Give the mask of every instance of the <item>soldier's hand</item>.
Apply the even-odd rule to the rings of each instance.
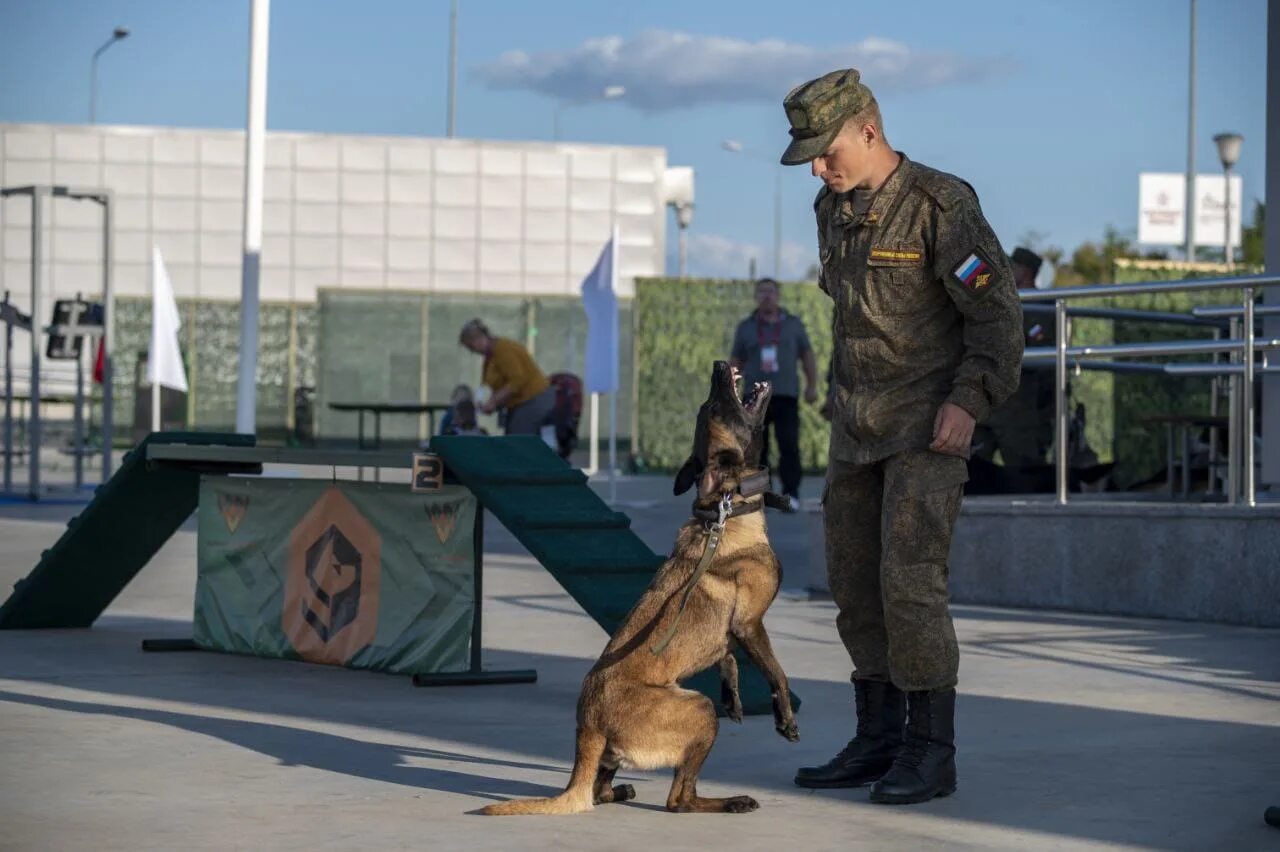
[[[934,437],[930,449],[934,451],[963,457],[967,454],[971,445],[976,421],[966,410],[952,403],[947,402],[941,405],[935,418]]]
[[[811,405],[817,402],[818,396],[817,390],[812,386],[808,386],[805,391],[805,402]]]

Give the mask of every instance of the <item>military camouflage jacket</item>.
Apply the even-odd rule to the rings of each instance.
[[[821,263],[820,287],[834,299],[834,383],[831,458],[854,463],[872,463],[907,449],[926,448],[931,443],[936,412],[945,400],[961,406],[980,422],[1018,387],[1024,340],[1023,317],[1009,262],[981,211],[976,195],[965,181],[907,160],[904,154],[900,165],[877,191],[864,218],[856,220],[850,194],[834,194],[824,187],[815,202]]]

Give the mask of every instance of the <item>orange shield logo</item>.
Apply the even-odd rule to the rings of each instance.
[[[456,524],[458,503],[452,503],[444,504],[437,503],[426,506],[426,512],[431,521],[436,533],[437,537],[441,544],[447,543],[452,536]]]
[[[247,495],[238,495],[219,491],[217,495],[217,502],[220,513],[230,533],[234,534],[240,523],[246,515],[250,500]]]
[[[282,623],[291,644],[304,660],[343,665],[373,641],[376,635],[380,580],[380,537],[375,528],[335,486],[327,488],[291,533]]]

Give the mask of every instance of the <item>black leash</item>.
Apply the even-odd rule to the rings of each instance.
[[[743,479],[735,491],[725,493],[714,509],[699,506],[696,498],[693,507],[693,516],[705,522],[706,541],[702,555],[690,578],[686,583],[676,617],[662,639],[649,649],[655,655],[660,655],[667,647],[675,636],[693,590],[712,562],[719,545],[727,520],[760,511],[766,507],[778,509],[790,508],[786,497],[768,491],[769,477],[767,469],[762,469]],[[733,505],[734,496],[751,497],[764,493],[764,501],[745,502]]]

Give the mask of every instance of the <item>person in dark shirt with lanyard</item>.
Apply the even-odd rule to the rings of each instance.
[[[783,493],[788,497],[791,511],[799,510],[799,489],[802,473],[799,451],[799,383],[796,366],[798,361],[803,364],[805,379],[805,399],[810,405],[817,401],[816,366],[813,352],[803,321],[779,308],[779,284],[769,277],[757,281],[755,292],[757,310],[740,323],[735,335],[731,356],[731,364],[741,371],[748,386],[756,382],[768,381],[774,390],[767,411],[761,458],[766,464],[769,456],[769,425],[772,425],[779,450],[779,471]]]

